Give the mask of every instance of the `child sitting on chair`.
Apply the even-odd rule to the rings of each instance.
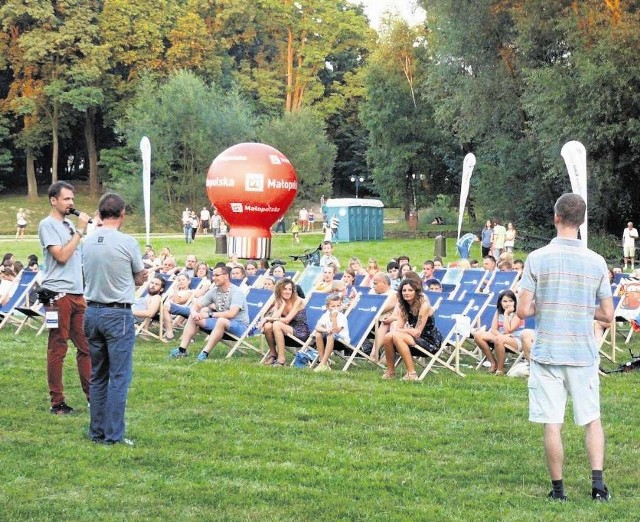
[[[350,340],[347,317],[340,309],[342,305],[342,299],[340,295],[336,294],[330,294],[327,298],[326,303],[327,311],[321,316],[315,328],[316,347],[319,355],[319,365],[313,370],[317,372],[330,371],[328,361],[334,349],[335,340],[343,341],[349,344]]]

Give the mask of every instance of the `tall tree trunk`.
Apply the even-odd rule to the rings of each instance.
[[[87,149],[89,164],[89,183],[90,195],[93,197],[97,197],[99,193],[98,166],[98,156],[95,138],[95,128],[94,124],[95,116],[95,110],[92,108],[88,108],[85,113],[84,133]]]
[[[409,221],[409,216],[413,203],[413,187],[412,168],[410,168],[405,175],[405,186],[404,209],[404,213],[405,221]]]
[[[51,178],[51,182],[52,184],[58,181],[58,172],[59,140],[58,132],[59,122],[59,116],[57,107],[54,107],[52,118],[52,155]]]
[[[37,199],[38,195],[37,187],[37,183],[35,169],[35,156],[32,148],[26,148],[26,169],[28,189],[28,199]]]

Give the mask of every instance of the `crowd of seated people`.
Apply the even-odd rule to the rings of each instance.
[[[357,257],[349,257],[342,272],[333,243],[326,241],[322,243],[321,275],[312,288],[314,292],[323,292],[339,299],[339,312],[348,316],[350,306],[363,293],[384,293],[390,296],[388,308],[381,315],[376,330],[371,333],[372,345],[371,357],[383,363],[389,359],[394,363],[393,369],[387,365],[386,377],[391,377],[395,367],[394,359],[398,354],[405,365],[407,380],[417,377],[411,361],[417,354],[410,348],[421,341],[423,332],[430,329],[434,311],[425,292],[442,292],[442,270],[452,268],[462,271],[472,269],[482,270],[481,282],[476,291],[495,294],[491,286],[496,273],[503,271],[515,271],[521,277],[524,262],[505,249],[496,260],[490,253],[480,261],[462,259],[444,266],[441,258],[436,257],[424,261],[418,274],[412,266],[410,256],[402,255],[381,264],[374,258],[369,258],[365,267]],[[180,325],[175,316],[182,317],[185,324],[177,356],[185,355],[189,343],[201,328],[212,334],[199,355],[204,361],[223,334],[233,326],[240,331],[246,324],[246,307],[234,307],[232,312],[212,317],[212,302],[205,304],[220,287],[212,276],[223,279],[225,275],[193,256],[187,256],[184,267],[179,267],[168,249],[163,249],[157,258],[150,247],[145,253],[145,261],[160,276],[174,280],[175,290],[168,299],[164,309],[167,340],[174,337],[172,326]],[[329,366],[332,339],[341,334],[328,328],[317,330],[315,325],[306,323],[305,307],[306,299],[296,282],[286,277],[284,263],[262,260],[242,262],[235,256],[227,263],[229,284],[245,281],[239,288],[243,296],[251,286],[272,290],[276,296],[273,306],[263,317],[259,325],[269,350],[265,362],[274,366],[286,365],[285,336],[291,335],[322,348],[319,364],[323,370]],[[494,327],[474,332],[473,339],[487,361],[489,372],[498,375],[505,372],[505,351],[523,352],[526,360],[534,340],[534,331],[526,329],[514,314],[518,283],[511,287],[510,294],[503,294],[498,300]],[[196,278],[201,281],[196,289],[190,287],[178,274]],[[447,283],[443,299],[455,297]],[[412,320],[423,316],[422,320],[413,325]]]

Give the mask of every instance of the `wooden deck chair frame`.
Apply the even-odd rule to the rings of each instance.
[[[422,381],[437,363],[437,368],[445,368],[460,376],[465,377],[459,368],[459,347],[462,341],[456,330],[456,322],[453,318],[454,315],[468,315],[468,311],[473,305],[473,301],[466,301],[442,300],[435,312],[435,317],[436,325],[444,338],[438,351],[434,354],[423,349],[416,345],[415,349],[422,354],[421,356],[426,357],[429,361],[424,368],[418,379]],[[452,347],[452,353],[446,358],[442,358],[448,345]],[[454,360],[454,366],[450,363]]]
[[[296,282],[302,289],[306,296],[313,292],[313,289],[320,279],[322,275],[322,268],[318,266],[314,265],[307,265]]]
[[[601,338],[598,342],[598,347],[600,355],[601,355],[613,363],[616,363],[616,351],[623,351],[616,346],[616,334],[617,326],[616,319],[619,315],[620,308],[622,303],[620,296],[614,296],[614,319],[611,323],[608,328],[605,329]],[[634,331],[632,327],[630,331]],[[605,347],[609,347],[608,351]]]
[[[22,320],[14,316],[18,307],[29,307],[29,295],[34,286],[37,282],[36,280],[37,272],[22,270],[16,278],[16,282],[14,291],[5,304],[0,309],[0,329],[7,325],[11,320],[17,324]]]
[[[458,300],[463,302],[470,301],[473,303],[468,313],[470,324],[472,330],[479,327],[483,314],[492,301],[493,293],[481,293],[463,292]],[[462,341],[459,347],[460,353],[462,355],[468,356],[478,361],[482,359],[482,352],[473,341],[473,336],[467,336]],[[470,350],[465,347],[468,343],[473,345]]]
[[[173,279],[165,279],[165,287],[162,294],[158,311],[154,316],[145,318],[142,322],[137,324],[135,333],[136,337],[140,336],[153,338],[162,342],[167,342],[164,338],[164,323],[163,314],[165,301],[172,293]],[[152,327],[157,321],[158,325],[158,333],[152,332]]]
[[[37,331],[36,336],[40,335],[44,330],[46,326],[45,321],[45,315],[46,311],[43,305],[37,300],[31,307],[16,307],[16,311],[24,316],[17,322],[17,328],[13,335],[18,335],[26,325],[27,326]],[[34,321],[38,323],[36,327],[31,324]]]
[[[230,340],[234,342],[225,358],[229,358],[233,356],[235,352],[243,348],[249,349],[258,353],[264,358],[265,354],[263,349],[259,348],[248,342],[247,338],[255,336],[256,327],[261,319],[271,306],[275,298],[275,294],[270,290],[254,288],[250,288],[246,298],[250,321],[242,336],[237,336],[227,331],[223,337],[223,341]],[[263,335],[259,331],[257,335]]]

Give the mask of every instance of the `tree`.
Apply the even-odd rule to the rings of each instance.
[[[322,194],[330,193],[331,176],[336,154],[336,146],[327,139],[322,117],[310,109],[301,109],[293,113],[287,113],[282,117],[272,119],[262,125],[258,133],[258,139],[274,147],[284,154],[289,159],[296,170],[298,178],[298,199],[318,201]]]
[[[254,140],[256,122],[248,103],[235,93],[225,93],[214,85],[208,85],[191,72],[177,71],[166,80],[157,81],[150,77],[142,78],[132,104],[118,125],[119,133],[126,145],[125,154],[109,152],[104,159],[107,164],[111,178],[110,183],[128,195],[127,200],[137,207],[141,204],[141,184],[139,180],[139,170],[121,162],[123,157],[129,162],[138,157],[139,140],[146,135],[150,140],[152,148],[152,179],[155,195],[164,194],[164,205],[182,201],[193,207],[201,202],[207,170],[213,159],[226,148],[237,143]]]
[[[435,197],[435,192],[447,192],[447,168],[442,159],[447,153],[448,146],[444,137],[435,126],[433,108],[424,94],[414,87],[426,81],[428,57],[424,39],[419,29],[412,29],[402,20],[394,20],[388,32],[383,35],[367,66],[365,85],[368,96],[362,107],[361,118],[369,132],[369,145],[367,156],[372,172],[376,190],[388,205],[403,205],[406,220],[412,208],[420,206]]]

